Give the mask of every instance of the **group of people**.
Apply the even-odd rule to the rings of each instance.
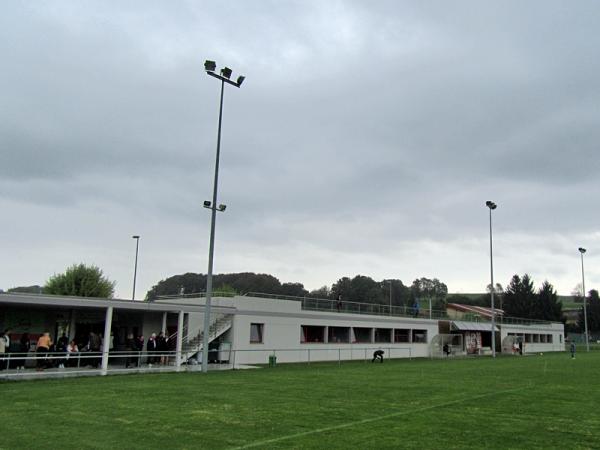
[[[170,350],[169,345],[169,339],[162,330],[157,336],[156,333],[152,333],[148,340],[146,345],[146,349],[148,353],[148,358],[147,362],[150,367],[154,364],[164,365],[168,364],[168,356],[166,353]],[[142,338],[142,346],[143,344],[143,336]]]
[[[54,341],[48,331],[44,332],[36,339],[32,339],[28,333],[23,333],[17,343],[11,337],[11,330],[7,329],[0,332],[0,370],[10,369],[24,370],[30,352],[34,352],[36,370],[41,371],[50,368],[58,368],[88,366],[97,368],[101,366],[103,347],[108,344],[109,352],[114,351],[114,337],[112,333],[107,341],[100,333],[90,332],[87,338],[81,339],[79,344],[64,333]],[[110,356],[110,360],[119,364],[124,363],[126,368],[133,367],[139,367],[142,362],[141,358],[145,349],[147,353],[147,362],[149,366],[155,365],[165,365],[169,363],[168,353],[171,349],[168,336],[162,331],[157,334],[153,332],[146,342],[143,335],[137,336],[130,332],[124,346],[125,352],[121,353],[120,359],[118,352]]]

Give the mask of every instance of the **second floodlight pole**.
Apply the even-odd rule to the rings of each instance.
[[[210,342],[210,327],[211,305],[213,290],[212,286],[215,233],[216,215],[217,211],[225,211],[225,205],[217,205],[218,183],[222,123],[224,88],[226,83],[239,88],[244,80],[245,76],[239,76],[237,81],[230,80],[231,73],[231,69],[226,67],[221,70],[220,74],[215,73],[216,65],[214,61],[205,61],[205,69],[207,74],[221,81],[221,88],[219,112],[217,143],[215,169],[213,190],[212,203],[208,206],[211,211],[211,226],[209,248],[209,256],[206,289],[206,300],[205,304],[204,317],[202,357],[202,372],[208,372],[208,349]]]
[[[586,343],[586,351],[589,352],[589,342],[588,327],[587,314],[587,310],[586,303],[587,305],[585,285],[584,266],[584,260],[583,256],[586,251],[586,248],[579,247],[579,251],[581,255],[582,279],[582,295],[583,299],[584,319],[584,327],[585,333],[584,335]]]
[[[494,358],[496,357],[495,334],[495,316],[494,293],[493,259],[492,231],[492,210],[496,209],[497,205],[491,201],[487,201],[486,205],[489,209],[489,228],[490,250],[490,268],[491,284],[490,288],[491,302],[491,335],[492,357]]]
[[[139,244],[139,240],[140,236],[139,235],[135,235],[131,237],[136,240],[136,252],[135,259],[134,272],[133,285],[132,300],[135,300],[136,280],[137,276],[138,254]]]
[[[209,253],[207,277],[206,292],[206,298],[204,316],[203,339],[202,362],[202,372],[208,372],[208,349],[210,342],[210,318],[211,310],[213,267],[214,251],[215,231],[217,206],[218,180],[221,136],[224,88],[225,81],[221,80],[220,108],[219,109],[218,129],[216,158],[212,201],[211,210],[211,223],[209,247]]]

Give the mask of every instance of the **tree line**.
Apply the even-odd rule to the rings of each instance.
[[[449,294],[446,284],[435,278],[431,279],[424,277],[416,279],[408,286],[399,279],[386,279],[379,281],[367,276],[342,277],[331,285],[309,291],[299,282],[282,282],[272,275],[244,272],[213,275],[214,292],[225,292],[233,294],[242,294],[257,292],[286,296],[318,298],[386,305],[412,307],[416,303],[431,302],[433,309],[445,309],[448,302],[485,306],[489,306],[492,287],[488,285],[486,294],[469,295]],[[514,275],[505,289],[499,284],[494,285],[495,306],[503,310],[505,316],[550,321],[563,321],[563,306],[552,284],[545,280],[537,290],[529,274]],[[115,283],[109,280],[98,267],[75,263],[63,273],[51,276],[43,287],[38,285],[12,288],[8,292],[40,293],[76,296],[113,298]],[[157,283],[146,294],[146,301],[152,301],[161,296],[205,292],[207,278],[205,274],[187,273],[169,277]],[[600,300],[598,290],[591,289],[587,298],[588,327],[591,332],[600,332]],[[583,330],[584,316],[581,308],[578,326],[575,331]],[[419,305],[426,308],[428,304]]]
[[[443,307],[448,291],[447,286],[436,278],[432,279],[424,278],[416,279],[410,286],[406,286],[400,279],[389,279],[377,281],[370,277],[358,274],[354,278],[342,277],[330,286],[326,286],[310,291],[306,289],[302,283],[292,282],[281,283],[276,277],[268,274],[258,274],[250,272],[242,273],[218,274],[213,276],[214,291],[241,294],[255,292],[289,296],[319,298],[368,303],[398,306],[412,306],[416,300],[432,300],[433,304],[439,308]],[[147,292],[146,299],[150,301],[162,296],[202,292],[206,290],[206,274],[187,273],[180,275],[176,275],[160,281]]]

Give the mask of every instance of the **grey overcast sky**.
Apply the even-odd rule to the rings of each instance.
[[[314,289],[348,275],[364,274],[379,279],[394,277],[409,283],[419,276],[438,277],[454,292],[480,292],[489,281],[488,198],[500,205],[494,213],[495,279],[505,285],[514,273],[530,273],[538,285],[546,279],[567,295],[581,279],[578,246],[586,246],[586,285],[600,288],[599,182],[600,102],[600,3],[593,1],[226,1],[71,1],[3,2],[0,26],[0,288],[44,283],[48,277],[79,261],[100,266],[117,284],[117,297],[131,297],[135,244],[130,235],[141,234],[137,298],[162,278],[186,272],[206,272],[210,216],[201,201],[211,198],[220,83],[203,72],[204,59],[213,59],[248,77],[241,89],[226,89],[219,200],[229,208],[217,218],[215,273],[246,271],[269,273]]]

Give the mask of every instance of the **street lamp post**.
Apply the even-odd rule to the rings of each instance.
[[[587,305],[585,285],[584,266],[584,260],[583,256],[586,251],[587,250],[581,247],[578,249],[581,255],[582,280],[582,292],[584,311],[584,322],[585,334],[584,334],[586,345],[586,351],[589,352],[589,342],[588,329],[587,310],[586,303]]]
[[[385,280],[384,283],[389,283],[389,303],[390,313],[388,314],[392,315],[392,280]]]
[[[137,276],[138,254],[139,246],[139,241],[140,237],[139,235],[135,235],[131,237],[136,240],[136,250],[135,259],[134,272],[133,287],[132,300],[135,300],[136,280]]]
[[[496,209],[497,205],[491,201],[486,201],[486,205],[489,209],[489,226],[490,234],[489,232],[490,240],[490,264],[491,286],[490,292],[491,298],[491,336],[492,340],[491,344],[492,348],[492,357],[495,358],[496,356],[495,333],[495,321],[494,288],[493,256],[492,233],[492,210]]]
[[[206,60],[204,66],[207,74],[221,81],[220,105],[219,110],[218,128],[216,157],[212,202],[208,201],[204,201],[204,207],[211,210],[211,222],[209,248],[209,253],[206,290],[206,298],[204,316],[202,363],[202,372],[208,372],[208,349],[210,341],[210,322],[212,291],[212,283],[215,233],[216,213],[225,211],[226,206],[222,204],[217,205],[218,179],[220,152],[224,88],[225,84],[229,84],[239,88],[246,77],[239,76],[236,81],[229,80],[233,71],[227,67],[221,69],[220,74],[215,73],[216,65],[214,61]]]

